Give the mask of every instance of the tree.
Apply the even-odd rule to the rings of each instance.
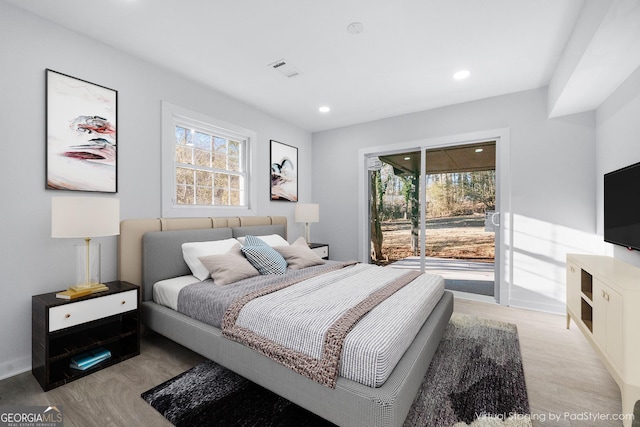
[[[419,255],[419,221],[420,217],[419,208],[419,194],[418,190],[419,184],[419,177],[416,173],[415,175],[408,175],[400,176],[403,185],[402,188],[402,193],[406,202],[407,215],[411,222],[411,249],[415,255]]]
[[[483,204],[487,210],[495,209],[495,194],[496,190],[495,179],[495,170],[491,170],[487,171],[483,171],[473,172],[471,175],[471,180],[470,187],[468,191],[468,195],[470,199]]]
[[[372,261],[381,261],[384,259],[382,251],[383,236],[381,224],[382,220],[381,216],[383,209],[383,200],[388,180],[383,181],[381,171],[377,170],[370,173],[370,195],[371,193],[370,200],[371,205],[370,210],[370,217],[371,241],[373,245]]]

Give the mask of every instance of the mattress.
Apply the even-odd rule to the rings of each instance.
[[[265,322],[250,322],[243,315],[239,320],[242,325],[255,329],[258,333],[272,334],[271,339],[314,357],[323,348],[317,344],[322,338],[322,323],[339,315],[344,309],[341,302],[349,299],[356,302],[372,290],[371,285],[377,281],[391,279],[405,272],[399,270],[363,264],[359,264],[338,271],[307,279],[290,287],[253,301],[250,305],[269,320]],[[444,292],[444,281],[440,276],[424,274],[381,303],[358,322],[345,339],[339,369],[339,375],[370,387],[378,387],[384,383],[418,332]],[[234,294],[230,301],[250,288],[266,285],[275,278],[266,276],[244,280],[234,289],[236,285],[216,286],[210,281],[194,283],[188,276],[158,282],[154,287],[154,296],[157,302],[171,308],[183,306],[178,311],[220,328],[219,317],[231,302],[221,303],[221,292],[229,291]],[[283,294],[287,298],[294,300],[305,294],[322,295],[310,307],[296,309],[290,304],[284,303],[288,310],[302,310],[293,314],[300,317],[293,330],[282,328],[281,319],[272,316],[284,307],[276,294]],[[184,305],[175,298],[190,291],[192,293],[191,304],[199,306],[190,312]],[[313,321],[319,317],[312,311],[322,312],[325,316],[322,321]],[[328,286],[321,285],[326,277],[330,278]],[[359,278],[355,280],[355,272],[348,269],[358,270]],[[286,274],[302,274],[298,271]]]

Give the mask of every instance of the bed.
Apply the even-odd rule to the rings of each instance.
[[[287,217],[253,217],[149,219],[122,221],[119,242],[119,279],[141,285],[141,303],[142,323],[148,328],[188,348],[340,426],[402,426],[453,310],[453,295],[445,290],[436,302],[430,314],[393,369],[378,387],[372,387],[339,375],[332,387],[300,374],[245,345],[225,337],[221,329],[190,317],[153,300],[153,285],[166,279],[187,276],[191,273],[183,258],[182,243],[222,240],[250,235],[257,236],[277,234],[287,239]]]

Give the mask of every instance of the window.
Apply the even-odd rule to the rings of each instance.
[[[237,141],[206,132],[186,128],[181,125],[175,125],[176,140],[175,155],[175,204],[184,205],[246,206],[245,185],[246,167],[244,167],[244,156],[246,141]]]
[[[254,132],[163,102],[163,216],[203,216],[252,214],[254,192],[251,183],[251,160],[250,151],[256,139]]]

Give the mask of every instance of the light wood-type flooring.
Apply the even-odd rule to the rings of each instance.
[[[621,422],[589,418],[596,416],[605,418],[615,416],[621,412],[620,390],[575,324],[567,331],[565,317],[533,311],[505,307],[493,304],[456,298],[454,311],[467,314],[509,322],[517,325],[529,398],[534,426],[621,426]],[[58,405],[63,407],[65,427],[110,426],[171,426],[166,420],[139,397],[141,393],[182,372],[204,360],[201,356],[154,333],[143,334],[141,346],[141,355],[45,393],[29,371],[0,381],[0,405]]]

